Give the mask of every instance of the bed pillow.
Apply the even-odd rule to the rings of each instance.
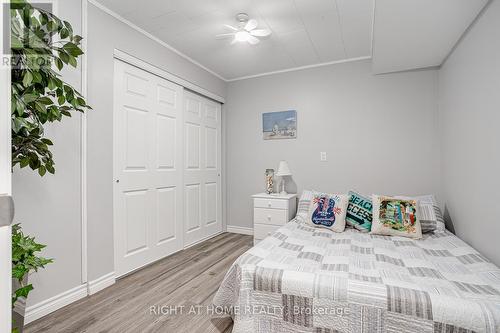
[[[442,215],[441,211],[433,195],[427,195],[415,197],[419,203],[420,220],[422,231],[422,233],[426,233],[436,231],[444,231],[444,219]]]
[[[371,233],[380,235],[397,236],[412,238],[418,239],[422,237],[422,232],[419,217],[419,207],[418,202],[415,198],[399,197],[393,197],[377,195],[372,195],[373,209],[373,219]]]
[[[442,215],[441,211],[433,195],[423,195],[425,196],[407,197],[403,197],[409,199],[415,199],[418,201],[419,211],[419,218],[421,226],[422,232],[423,233],[433,232],[437,230],[440,231],[445,231],[444,223],[444,219]]]
[[[316,192],[313,192],[311,201],[309,207],[309,212],[307,222],[309,224],[316,227],[326,228],[335,232],[343,232],[345,228],[345,219],[348,202],[348,196],[344,194],[332,194]]]
[[[373,207],[371,198],[362,195],[353,191],[349,191],[349,201],[346,214],[346,224],[362,232],[368,232],[371,230],[372,220],[372,209]]]
[[[298,203],[298,207],[296,216],[296,220],[299,222],[305,223],[308,218],[309,210],[310,203],[313,195],[313,191],[309,190],[304,190],[302,193]]]

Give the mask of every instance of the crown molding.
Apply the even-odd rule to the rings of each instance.
[[[290,72],[303,70],[332,65],[347,63],[366,60],[370,60],[372,56],[365,56],[361,57],[351,58],[340,60],[315,64],[304,66],[296,67],[280,70],[268,72],[252,75],[234,78],[232,79],[228,79],[227,82],[232,82],[236,81],[249,79],[278,74]]]
[[[150,39],[158,43],[195,65],[201,68],[211,74],[224,81],[227,81],[227,79],[210,69],[195,60],[173,47],[162,40],[141,28],[136,25],[97,1],[95,0],[87,0],[88,2],[104,12],[125,24],[144,35]]]

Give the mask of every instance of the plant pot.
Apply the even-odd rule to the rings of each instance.
[[[17,329],[16,333],[22,333],[24,330],[26,299],[24,298],[19,298],[15,304],[12,310],[12,326],[13,330]],[[12,279],[12,286],[13,292],[19,288],[20,286],[19,282],[15,279]],[[28,275],[26,275],[23,281],[23,285],[26,285],[28,282]]]

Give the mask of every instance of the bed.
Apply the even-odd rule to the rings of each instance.
[[[315,332],[320,333],[357,332],[500,332],[500,269],[449,231],[443,230],[426,234],[419,240],[397,237],[372,235],[347,228],[343,234],[308,226],[296,220],[292,220],[245,253],[235,262],[227,273],[213,301],[219,312],[224,310],[232,315],[234,323],[233,332]]]

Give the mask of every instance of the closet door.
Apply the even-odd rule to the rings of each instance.
[[[220,175],[221,169],[221,105],[211,100],[185,90],[184,95],[184,214],[185,218],[184,231],[184,245],[188,246],[222,231],[221,209],[221,179]]]
[[[114,126],[114,187],[115,269],[118,276],[124,274],[182,249],[183,245],[183,184],[182,180],[183,166],[183,152],[182,87],[131,65],[115,59]]]

